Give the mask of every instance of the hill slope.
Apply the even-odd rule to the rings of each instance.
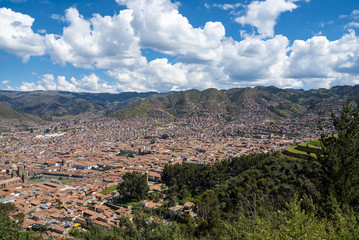
[[[103,113],[106,111],[112,111],[121,109],[143,98],[147,98],[157,94],[152,92],[148,93],[123,93],[117,94],[101,93],[97,94],[93,93],[73,93],[69,92],[47,91],[21,92],[15,91],[0,91],[0,103],[3,103],[19,111],[39,116],[44,118],[52,116],[77,115],[82,113],[86,113],[90,112],[95,113]]]
[[[264,120],[271,119],[300,117],[306,114],[315,114],[319,116],[328,116],[331,108],[335,110],[340,109],[342,105],[347,99],[355,101],[359,101],[359,85],[352,87],[348,86],[336,87],[329,89],[308,90],[308,91],[292,89],[281,89],[274,87],[239,88],[226,90],[208,89],[203,91],[193,90],[178,92],[156,98],[142,100],[130,106],[115,113],[115,116],[122,118],[134,117],[135,116],[158,117],[171,119],[176,118],[206,116],[223,118],[229,120],[239,119],[244,120]]]
[[[43,121],[39,118],[38,117],[23,113],[15,110],[5,105],[1,104],[0,105],[0,119],[11,120],[18,120],[22,122],[40,122]]]
[[[299,117],[308,114],[314,114],[320,116],[328,115],[330,108],[338,110],[347,99],[359,101],[359,85],[356,86],[340,86],[329,89],[304,90],[292,89],[281,89],[274,87],[239,88],[226,90],[208,89],[203,91],[193,90],[178,92],[160,93],[150,92],[146,93],[126,92],[117,94],[101,93],[77,93],[53,91],[36,91],[32,92],[0,91],[0,102],[18,111],[46,118],[53,116],[76,115],[89,112],[98,114],[111,113],[120,118],[126,118],[138,116],[157,117],[169,119],[205,116],[229,120],[256,120],[260,121],[272,119]]]

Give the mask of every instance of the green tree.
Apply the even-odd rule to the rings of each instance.
[[[198,216],[205,219],[208,219],[212,217],[218,217],[219,213],[219,203],[218,198],[214,191],[213,190],[209,190],[204,193],[196,200],[195,204],[195,209],[194,209]]]
[[[211,236],[211,238],[217,238],[218,235],[221,228],[221,223],[219,215],[220,215],[219,207],[220,207],[218,198],[213,190],[208,190],[198,197],[194,204],[196,204],[194,209],[198,216],[197,223],[197,236]]]
[[[23,220],[24,215],[20,213],[16,213],[17,209],[13,203],[8,203],[4,204],[0,203],[0,239],[5,240],[11,240],[15,239],[19,240],[28,239],[34,240],[38,239],[42,239],[41,237],[32,231],[20,231],[19,229],[19,225]],[[14,219],[18,221],[17,222],[10,219],[10,215],[14,217]]]
[[[121,196],[123,201],[126,202],[139,201],[145,198],[147,193],[148,193],[149,189],[147,181],[147,175],[142,175],[137,172],[138,171],[135,171],[131,172],[127,172],[123,177],[123,182],[121,182],[118,186],[118,191]]]
[[[323,154],[318,156],[318,160],[321,166],[321,190],[325,201],[336,201],[341,205],[348,205],[357,208],[359,207],[359,127],[359,108],[358,104],[354,109],[350,102],[347,102],[343,107],[339,116],[336,116],[332,111],[332,119],[335,130],[330,136],[324,134],[321,138],[321,142],[323,143]]]

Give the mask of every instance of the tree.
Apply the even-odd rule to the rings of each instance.
[[[0,239],[5,240],[11,240],[16,239],[20,240],[25,239],[34,239],[32,240],[42,239],[40,236],[32,231],[24,231],[24,232],[19,230],[19,224],[21,224],[23,220],[24,214],[20,212],[21,213],[16,213],[17,209],[13,203],[5,203],[7,204],[0,203]],[[14,220],[10,220],[10,216],[13,216]]]
[[[348,205],[356,208],[359,207],[359,123],[359,107],[357,104],[355,109],[349,101],[343,107],[339,116],[337,117],[332,111],[332,120],[335,131],[330,136],[322,134],[321,141],[323,145],[323,154],[318,156],[318,160],[321,166],[321,189],[324,200],[332,199],[342,205]]]
[[[221,227],[221,223],[219,215],[220,215],[219,207],[220,207],[218,198],[213,190],[208,190],[198,197],[198,198],[195,202],[195,207],[194,209],[198,216],[197,223],[198,227],[197,228],[197,236],[210,236],[215,239],[218,235]]]
[[[59,199],[55,199],[55,203],[58,205],[56,205],[57,209],[62,209],[62,206],[60,206],[64,203]]]
[[[119,193],[122,197],[122,200],[125,202],[139,201],[145,198],[147,193],[149,189],[147,181],[147,175],[142,175],[137,172],[138,171],[133,171],[132,173],[128,172],[123,176],[123,180],[124,181],[119,184],[117,189]]]
[[[205,192],[196,200],[195,210],[198,216],[205,219],[214,218],[219,216],[219,201],[217,196],[213,190],[209,190]]]

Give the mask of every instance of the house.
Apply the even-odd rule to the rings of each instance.
[[[170,206],[169,211],[176,212],[182,212],[180,211],[184,208],[183,207],[182,205],[177,205],[172,207],[171,208]]]
[[[152,209],[156,209],[162,206],[164,204],[160,203],[157,203],[153,201],[146,201],[142,203],[142,206],[146,208]]]

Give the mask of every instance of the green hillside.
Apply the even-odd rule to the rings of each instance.
[[[339,110],[347,99],[354,101],[359,100],[359,86],[349,87],[351,86],[336,87],[329,89],[308,90],[308,91],[293,89],[280,89],[273,86],[269,87],[239,88],[226,90],[208,89],[203,91],[195,90],[191,90],[171,93],[165,96],[157,96],[151,99],[143,99],[132,106],[121,110],[114,114],[121,118],[138,116],[157,117],[159,112],[161,117],[165,116],[175,118],[206,116],[219,117],[228,120],[239,118],[258,119],[272,119],[300,117],[306,114],[322,116],[329,116],[331,108],[335,111]]]
[[[116,94],[104,93],[79,93],[52,91],[21,92],[17,91],[0,91],[0,102],[18,111],[50,119],[53,116],[77,115],[82,113],[111,114],[120,118],[129,118],[137,116],[174,119],[175,118],[209,116],[218,119],[232,120],[239,119],[264,120],[299,117],[307,114],[311,115],[328,116],[332,107],[337,112],[347,99],[355,102],[359,100],[359,85],[355,86],[340,86],[329,89],[315,89],[306,91],[301,89],[283,89],[272,87],[239,88],[224,90],[218,90],[213,88],[202,91],[192,89],[187,91],[162,93],[150,92],[146,93],[126,92]]]
[[[13,120],[18,120],[22,122],[42,122],[42,120],[38,117],[23,113],[15,110],[5,105],[1,104],[0,105],[0,119]]]

